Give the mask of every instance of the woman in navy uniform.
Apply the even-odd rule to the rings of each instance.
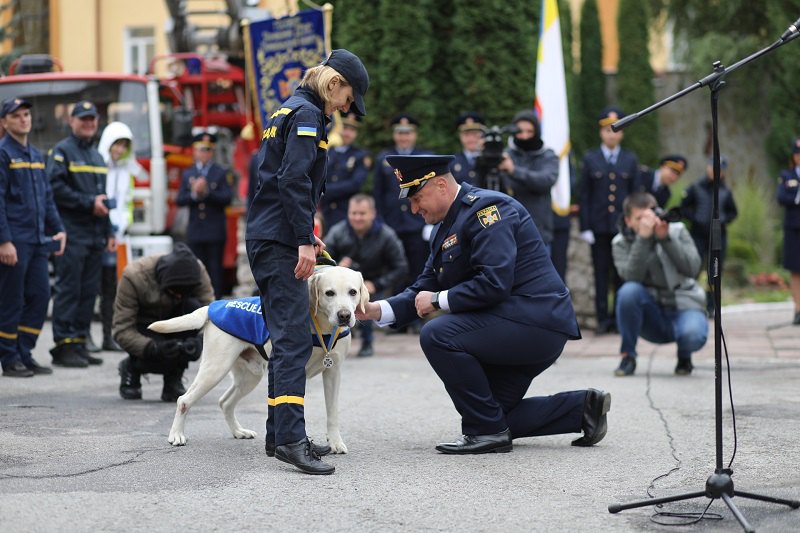
[[[271,114],[264,130],[258,157],[259,181],[248,215],[246,238],[249,263],[260,292],[264,317],[272,339],[273,352],[268,364],[268,412],[265,449],[267,453],[310,474],[333,474],[334,467],[321,461],[319,454],[329,452],[331,448],[314,446],[306,435],[304,415],[305,366],[311,354],[312,344],[309,332],[309,302],[307,280],[313,273],[317,255],[324,249],[324,243],[314,235],[314,215],[325,186],[328,117],[336,110],[346,114],[351,106],[358,115],[365,115],[364,95],[369,87],[368,73],[359,58],[346,50],[338,48],[323,63],[307,71],[295,93]]]
[[[617,107],[607,107],[600,114],[598,118],[601,146],[589,151],[584,155],[580,191],[580,237],[590,245],[594,270],[596,316],[597,320],[597,333],[605,333],[615,330],[613,311],[609,313],[608,299],[609,277],[613,278],[613,293],[622,283],[613,264],[611,242],[618,229],[617,224],[622,212],[622,204],[627,195],[638,189],[638,160],[634,153],[622,148],[623,131],[614,132],[610,125],[625,116]]]
[[[795,309],[793,324],[800,325],[800,137],[793,142],[790,168],[783,170],[780,175],[777,196],[778,203],[785,207],[784,227],[783,266],[791,272],[790,287]]]
[[[176,199],[176,205],[189,207],[189,223],[187,229],[187,243],[196,257],[204,264],[212,281],[216,299],[222,298],[223,292],[223,261],[227,230],[227,220],[225,210],[232,200],[233,175],[230,170],[212,161],[217,137],[211,133],[201,132],[193,137],[193,150],[194,164],[183,172],[181,186]]]
[[[420,333],[420,344],[433,369],[437,372],[462,419],[462,437],[453,442],[439,444],[436,449],[445,454],[468,454],[511,451],[514,438],[584,432],[572,445],[589,447],[604,438],[607,429],[606,414],[610,407],[610,394],[593,389],[565,392],[546,397],[523,398],[533,379],[557,360],[567,340],[581,338],[569,292],[554,269],[547,250],[530,215],[520,203],[505,194],[457,183],[448,168],[453,156],[389,156],[388,161],[396,170],[402,197],[409,197],[412,211],[423,216],[427,224],[438,224],[432,239],[432,248],[423,272],[411,287],[387,300],[369,303],[365,312],[356,311],[357,318],[375,320],[381,325],[401,326],[440,309],[447,312],[427,322]]]

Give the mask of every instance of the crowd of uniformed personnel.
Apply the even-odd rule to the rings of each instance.
[[[93,144],[98,133],[98,109],[89,101],[75,103],[69,120],[73,133],[55,146],[46,158],[27,142],[26,125],[15,134],[14,117],[33,113],[30,102],[13,98],[2,105],[2,122],[9,122],[2,149],[3,218],[0,222],[0,245],[15,244],[17,260],[2,263],[7,272],[0,280],[3,287],[19,287],[21,291],[4,292],[4,297],[20,304],[0,309],[0,355],[5,376],[29,376],[53,371],[33,360],[30,353],[38,335],[50,295],[47,279],[47,255],[54,251],[53,328],[55,345],[51,351],[54,365],[78,367],[102,363],[89,333],[104,255],[113,257],[119,224],[112,225],[109,211],[115,207],[124,214],[129,206],[109,206],[106,190],[107,165]],[[399,112],[391,118],[393,145],[379,152],[375,158],[357,144],[361,117],[351,111],[341,116],[340,145],[328,148],[325,193],[317,206],[323,227],[317,228],[321,238],[338,223],[343,223],[339,232],[355,233],[348,219],[348,200],[357,193],[372,192],[377,222],[393,232],[406,265],[404,278],[381,290],[399,289],[412,283],[422,271],[428,255],[432,227],[411,212],[408,201],[398,198],[398,180],[387,158],[396,155],[422,155],[432,153],[417,144],[418,120],[408,112]],[[633,191],[651,192],[663,208],[670,197],[670,187],[688,167],[683,155],[664,156],[655,168],[640,166],[636,154],[621,147],[623,132],[612,132],[610,125],[623,116],[620,109],[608,106],[598,115],[600,146],[587,152],[580,167],[577,189],[581,238],[590,244],[595,280],[595,307],[598,334],[616,331],[614,304],[608,301],[620,284],[611,255],[611,241],[618,230],[623,200]],[[569,240],[569,217],[557,217],[550,208],[550,189],[558,177],[558,157],[542,143],[539,120],[534,110],[521,110],[511,121],[515,128],[497,168],[500,178],[492,187],[517,199],[529,210],[563,280],[566,272],[566,250]],[[186,239],[191,249],[207,268],[217,299],[225,295],[221,260],[226,234],[225,207],[233,201],[233,173],[213,160],[216,135],[202,131],[193,142],[194,163],[183,173],[177,204],[187,207]],[[456,118],[455,131],[462,146],[449,167],[457,182],[485,186],[485,169],[480,167],[485,122],[479,112],[463,112]],[[693,221],[692,232],[701,250],[704,237],[702,221],[707,214],[695,194],[684,200],[683,215]],[[248,205],[258,185],[257,158],[253,157]],[[118,349],[114,340],[104,335],[103,348]],[[418,331],[421,323],[417,321],[402,330]],[[732,196],[728,193],[726,203],[736,215]],[[372,353],[370,335],[362,353]],[[30,194],[22,194],[14,187],[30,188]],[[698,202],[702,213],[691,210]]]

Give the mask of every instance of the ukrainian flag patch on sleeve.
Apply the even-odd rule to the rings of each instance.
[[[297,127],[297,136],[306,136],[317,137],[317,129],[316,124],[312,123],[302,122],[298,122]]]

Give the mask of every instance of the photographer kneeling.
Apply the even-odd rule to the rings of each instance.
[[[612,240],[613,263],[624,282],[616,295],[616,321],[621,337],[621,362],[615,372],[616,377],[632,375],[636,367],[636,344],[639,337],[657,344],[676,342],[678,362],[674,372],[678,375],[690,375],[693,369],[691,354],[704,346],[707,339],[708,325],[705,310],[705,292],[694,280],[701,267],[701,260],[691,236],[682,222],[668,222],[667,214],[659,215],[656,211],[656,200],[650,193],[636,192],[626,197],[623,203],[624,220],[621,230]]]
[[[164,382],[161,399],[166,402],[173,402],[186,392],[181,380],[189,362],[199,359],[202,349],[202,338],[197,330],[164,335],[146,329],[151,323],[189,313],[213,301],[214,293],[209,276],[202,264],[185,244],[179,242],[169,254],[143,257],[126,267],[119,282],[115,302],[112,331],[114,338],[130,356],[121,361],[118,368],[121,379],[119,392],[123,399],[142,399],[140,374],[163,374]]]

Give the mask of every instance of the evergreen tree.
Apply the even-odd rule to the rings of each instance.
[[[648,46],[650,22],[648,4],[637,0],[620,0],[618,31],[620,47],[620,54],[617,78],[617,100],[624,113],[632,113],[652,105],[655,101],[655,93],[653,83],[654,74],[651,66]],[[625,129],[625,146],[637,154],[640,162],[651,166],[656,165],[659,157],[658,134],[658,118],[656,113],[651,113]]]
[[[585,0],[581,10],[580,29],[580,74],[577,78],[576,105],[576,122],[578,126],[572,136],[576,159],[581,160],[584,153],[599,144],[597,115],[606,105],[606,83],[605,76],[602,70],[602,45],[596,0]]]

